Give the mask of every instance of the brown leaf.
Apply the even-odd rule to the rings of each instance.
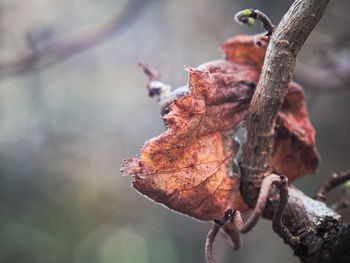
[[[274,153],[272,161],[272,165],[279,173],[287,175],[290,181],[307,174],[314,174],[318,165],[319,159],[315,145],[315,132],[308,118],[306,106],[304,100],[304,94],[302,88],[298,85],[294,83],[290,83],[288,93],[284,102],[281,110],[278,115],[277,126],[276,130],[277,134],[275,142]]]
[[[211,220],[222,217],[225,210],[233,208],[245,211],[246,207],[240,195],[237,176],[229,177],[232,160],[234,156],[232,137],[235,127],[242,119],[253,91],[249,85],[243,84],[247,81],[254,82],[258,79],[258,74],[253,66],[235,64],[225,61],[220,61],[201,65],[198,69],[189,69],[189,78],[190,94],[174,101],[169,108],[169,112],[164,118],[168,131],[150,141],[141,149],[142,155],[140,159],[127,160],[124,168],[125,174],[134,176],[133,186],[139,191],[157,202],[163,203],[170,208],[202,220]]]
[[[256,66],[260,71],[262,67],[266,51],[267,41],[266,37],[260,37],[262,45],[261,47],[257,47],[254,43],[254,37],[247,35],[238,35],[226,41],[221,47],[225,54],[225,59],[232,62],[248,64],[252,64]]]
[[[274,154],[272,160],[272,165],[275,171],[288,176],[289,182],[308,174],[314,174],[318,165],[319,159],[315,144],[315,134],[314,129],[311,124],[308,117],[307,110],[304,100],[304,94],[302,88],[294,82],[289,84],[289,90],[278,116],[276,130],[277,136],[275,141]],[[225,53],[225,58],[232,62],[238,63],[253,64],[261,71],[265,54],[267,41],[260,41],[264,45],[261,48],[254,45],[253,37],[249,36],[237,36],[223,43],[222,49]]]
[[[133,186],[140,192],[155,201],[161,203],[174,210],[202,220],[210,220],[221,218],[228,208],[239,209],[242,213],[248,209],[239,193],[239,178],[232,175],[231,167],[234,155],[232,136],[239,122],[245,117],[253,91],[254,87],[258,80],[266,48],[258,48],[254,46],[252,37],[242,36],[237,36],[223,45],[227,60],[210,62],[195,68],[188,69],[190,93],[174,101],[168,108],[169,113],[163,117],[167,127],[167,131],[146,143],[141,150],[141,158],[129,159],[124,162],[124,174],[133,177]],[[283,137],[277,138],[273,160],[273,164],[277,172],[282,172],[293,179],[306,173],[313,172],[316,164],[308,159],[307,153],[315,153],[313,129],[307,118],[306,109],[302,99],[302,91],[295,84],[291,84],[289,93],[279,116],[278,136],[283,131]]]

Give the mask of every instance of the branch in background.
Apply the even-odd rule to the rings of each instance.
[[[138,19],[142,10],[151,0],[129,0],[121,12],[116,15],[103,24],[87,31],[76,35],[71,38],[62,40],[52,44],[42,49],[38,49],[32,48],[28,54],[13,61],[0,64],[0,78],[11,76],[16,74],[20,74],[30,72],[34,70],[40,70],[58,63],[61,62],[70,57],[99,44],[107,38],[111,37],[115,34],[120,33],[127,28],[130,24]]]
[[[349,208],[350,206],[350,189],[349,185],[345,184],[347,185],[343,185],[341,188],[340,200],[339,200],[335,203],[331,204],[330,206],[333,210],[338,212],[343,211]]]
[[[318,92],[334,92],[348,90],[350,89],[345,85],[349,85],[350,81],[350,62],[339,55],[335,59],[333,63],[329,67],[316,66],[308,65],[300,63],[297,66],[294,74],[294,78],[300,83],[304,86],[307,91]]]
[[[293,78],[303,86],[307,93],[308,97],[308,105],[309,111],[311,111],[320,94],[329,93],[333,94],[341,92],[349,91],[350,79],[350,61],[339,53],[332,50],[332,47],[329,46],[321,52],[320,57],[322,57],[322,64],[318,65],[309,65],[301,63],[298,63],[295,70]]]
[[[326,202],[326,196],[328,192],[337,187],[345,183],[350,180],[350,170],[348,170],[348,171],[340,173],[336,173],[332,174],[332,178],[323,185],[322,186],[317,193],[315,199],[322,202]]]
[[[309,65],[301,63],[298,63],[295,70],[294,77],[296,81],[302,84],[306,90],[314,93],[314,95],[320,93],[329,92],[333,93],[336,92],[349,90],[350,78],[350,64],[349,60],[350,54],[346,48],[350,40],[350,31],[348,31],[334,38],[333,43],[321,43],[319,47],[317,56],[321,59],[318,65]]]
[[[337,49],[342,49],[346,47],[350,44],[350,32],[348,29],[347,31],[341,34],[337,37],[336,36],[335,42],[333,46]],[[347,24],[349,22],[347,21],[343,24]]]

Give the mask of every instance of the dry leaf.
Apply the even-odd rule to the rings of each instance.
[[[294,83],[290,83],[288,93],[278,116],[276,131],[277,134],[275,142],[274,153],[272,161],[272,165],[277,172],[288,176],[289,181],[292,181],[306,174],[314,174],[319,162],[319,158],[315,146],[315,132],[308,118],[306,106],[304,100],[304,94],[302,88],[298,85]]]
[[[302,88],[292,81],[289,85],[289,90],[278,116],[276,130],[277,136],[275,141],[274,154],[272,160],[272,165],[276,173],[287,175],[290,182],[302,176],[315,173],[319,162],[318,154],[315,145],[315,132],[309,120],[306,107],[304,100],[304,94]],[[223,43],[222,49],[225,53],[225,59],[235,63],[242,63],[254,65],[261,71],[266,49],[266,42],[262,40],[263,48],[255,46],[252,36],[237,36]]]
[[[174,210],[202,220],[213,220],[222,217],[225,211],[230,208],[237,209],[243,212],[248,210],[239,192],[239,178],[231,172],[233,158],[235,154],[232,137],[237,126],[247,113],[248,106],[254,90],[254,83],[257,83],[263,62],[265,48],[259,48],[254,45],[252,37],[244,36],[237,36],[223,45],[227,60],[215,61],[204,64],[195,69],[188,69],[190,93],[174,101],[168,108],[169,113],[163,117],[167,127],[167,131],[157,137],[150,140],[142,147],[140,159],[129,159],[124,162],[124,174],[133,177],[133,186],[141,193],[155,201],[161,203]],[[273,160],[273,165],[277,172],[283,172],[292,179],[314,171],[317,163],[308,160],[307,152],[315,153],[313,129],[307,118],[306,109],[302,99],[302,91],[295,84],[291,84],[287,99],[279,115],[278,137],[283,130],[283,138],[277,138]]]

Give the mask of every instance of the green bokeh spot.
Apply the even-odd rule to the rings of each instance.
[[[242,14],[243,15],[247,16],[251,14],[252,13],[250,9],[246,9],[241,12]]]
[[[345,185],[346,187],[350,187],[350,180],[346,182]]]

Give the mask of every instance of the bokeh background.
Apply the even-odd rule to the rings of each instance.
[[[119,169],[123,158],[133,157],[146,140],[164,131],[156,102],[147,97],[146,78],[137,65],[140,59],[147,61],[160,71],[164,81],[176,87],[185,84],[188,79],[183,66],[193,66],[222,57],[219,47],[227,38],[239,33],[255,34],[262,30],[259,26],[248,28],[237,25],[233,20],[234,12],[247,8],[257,8],[269,14],[273,22],[277,24],[292,2],[287,0],[218,0],[44,0],[0,0],[0,262],[22,263],[147,263],[204,262],[204,241],[211,224],[197,221],[169,210],[143,197],[130,187],[131,180],[121,176]],[[346,0],[337,0],[330,3],[327,13],[308,40],[299,59],[300,82],[304,82],[310,109],[310,117],[317,131],[317,144],[322,160],[318,175],[301,179],[295,184],[311,196],[322,183],[333,171],[341,171],[350,168],[350,100],[348,46],[350,2]],[[261,220],[255,229],[243,237],[243,248],[235,253],[221,237],[215,246],[217,262],[298,262],[291,252],[273,232],[269,221]],[[322,90],[312,83],[322,80],[333,68],[340,69],[329,75],[336,78],[336,83],[322,81]],[[310,74],[303,67],[314,69],[321,68],[322,76]]]

